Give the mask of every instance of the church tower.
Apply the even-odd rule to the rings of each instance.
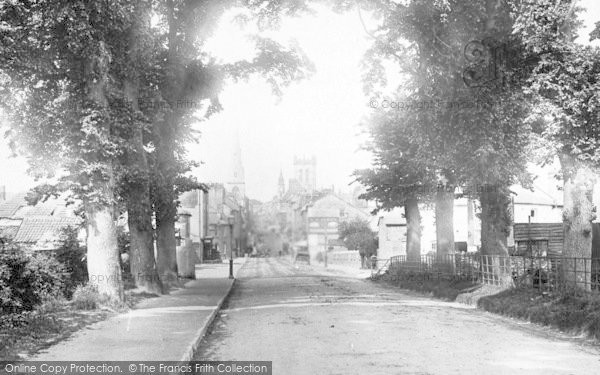
[[[294,156],[294,177],[306,191],[311,192],[316,191],[316,159],[315,155],[310,158],[301,158]]]
[[[242,160],[241,149],[239,135],[237,129],[234,135],[234,143],[232,173],[230,180],[227,184],[227,189],[233,193],[239,201],[242,201],[246,195],[245,190],[245,175]]]

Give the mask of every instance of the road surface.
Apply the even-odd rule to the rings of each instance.
[[[306,265],[296,267],[284,260],[275,258],[251,258],[240,272],[229,302],[215,322],[212,332],[201,342],[196,360],[258,360],[273,361],[273,374],[341,374],[445,374],[600,374],[600,351],[579,339],[569,338],[547,329],[501,317],[455,303],[448,303],[418,296],[409,292],[359,279],[332,275]]]

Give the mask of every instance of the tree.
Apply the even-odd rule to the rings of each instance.
[[[127,149],[123,156],[123,164],[128,166],[123,172],[121,180],[123,201],[125,201],[130,238],[130,268],[131,274],[137,288],[146,292],[160,294],[164,292],[163,285],[157,270],[154,253],[154,229],[152,223],[153,212],[150,196],[150,172],[145,148],[144,131],[150,124],[143,112],[146,108],[140,108],[140,100],[144,86],[148,87],[148,82],[142,80],[144,73],[152,69],[147,65],[154,47],[150,28],[150,24],[152,5],[152,1],[139,1],[134,4],[131,24],[125,34],[127,38],[123,53],[127,63],[123,65],[123,83],[122,88],[125,101],[124,105],[131,109],[129,121],[131,128],[128,134],[131,147]]]
[[[419,150],[424,141],[418,128],[396,113],[385,113],[372,115],[370,132],[374,142],[368,149],[374,154],[375,168],[355,171],[356,180],[366,187],[366,191],[360,198],[378,202],[376,211],[383,210],[390,210],[395,207],[404,207],[407,224],[407,242],[406,249],[407,259],[411,261],[420,261],[421,241],[421,218],[419,208],[419,201],[429,199],[435,185],[435,174],[427,160],[421,157]]]
[[[230,64],[219,64],[204,53],[202,48],[224,11],[237,4],[254,13],[246,16],[246,21],[253,20],[267,28],[282,15],[301,11],[304,7],[301,2],[294,6],[286,3],[272,2],[265,7],[253,2],[231,2],[215,1],[199,2],[176,0],[168,0],[160,4],[161,14],[161,36],[166,42],[166,47],[157,57],[157,62],[161,67],[156,79],[157,97],[162,111],[153,123],[152,136],[155,151],[152,158],[154,175],[152,188],[156,221],[159,272],[164,279],[176,280],[175,232],[174,226],[177,209],[177,193],[193,185],[183,177],[191,165],[184,162],[184,143],[193,138],[190,128],[191,123],[199,120],[193,116],[199,107],[190,103],[209,102],[204,119],[221,109],[218,96],[225,79],[243,79],[255,74],[262,74],[272,85],[275,93],[281,93],[281,87],[310,74],[311,65],[300,51],[294,48],[287,48],[272,40],[259,35],[254,37],[258,53],[252,61],[242,61]]]
[[[371,6],[382,19],[381,25],[372,34],[376,41],[366,60],[368,69],[367,77],[381,77],[382,61],[396,61],[407,82],[397,90],[398,101],[413,104],[406,112],[407,122],[419,129],[421,142],[417,152],[419,163],[425,163],[443,185],[451,186],[436,193],[438,234],[448,246],[438,249],[440,254],[450,253],[451,203],[452,195],[443,192],[456,185],[470,196],[479,197],[482,207],[482,250],[484,254],[507,255],[506,237],[510,220],[508,213],[508,187],[515,182],[527,183],[525,170],[530,132],[529,127],[523,120],[528,110],[520,90],[512,90],[518,77],[511,71],[514,67],[498,61],[487,50],[490,45],[479,42],[486,50],[479,50],[474,57],[466,47],[475,40],[492,41],[495,46],[509,46],[512,23],[510,9],[505,2],[486,1],[466,2],[441,2],[433,1],[411,1],[403,3],[380,1]],[[483,56],[483,60],[465,70],[465,59],[469,62],[476,56]],[[491,64],[495,69],[493,77],[482,76]],[[491,189],[476,189],[480,186],[491,186]],[[385,79],[380,79],[380,84],[385,84]]]
[[[366,220],[356,218],[350,221],[341,222],[339,226],[339,238],[343,241],[345,246],[350,250],[358,250],[361,257],[361,264],[364,269],[366,264],[365,260],[371,256],[376,254],[377,248],[377,238],[375,233],[370,229],[369,224]]]
[[[115,299],[124,299],[116,235],[118,161],[128,143],[122,136],[128,125],[118,121],[122,114],[121,108],[113,106],[115,95],[113,80],[115,61],[119,58],[112,53],[121,40],[121,34],[128,24],[129,10],[127,2],[44,1],[40,2],[17,2],[3,3],[0,7],[1,18],[5,22],[2,35],[0,69],[4,82],[1,94],[4,109],[12,121],[9,137],[29,157],[31,173],[37,176],[60,174],[60,183],[56,185],[57,189],[68,190],[83,202],[87,233],[88,271],[91,283],[97,287],[99,292]]]
[[[132,267],[140,287],[160,292],[160,281],[156,275],[153,256],[149,193],[153,193],[159,242],[159,263],[169,280],[176,279],[174,223],[178,191],[200,186],[184,175],[191,165],[186,159],[183,143],[191,137],[189,129],[195,107],[182,109],[179,100],[188,98],[211,99],[208,115],[218,109],[217,93],[225,77],[241,78],[261,72],[276,88],[306,74],[303,54],[263,38],[257,38],[260,52],[254,61],[218,66],[199,49],[224,10],[235,2],[147,1],[110,0],[102,2],[69,1],[0,3],[2,19],[0,69],[2,106],[13,122],[9,134],[14,146],[29,157],[32,175],[43,176],[61,175],[53,190],[69,190],[83,202],[88,233],[87,244],[90,282],[97,285],[100,292],[119,299],[123,298],[115,224],[121,202],[125,205],[132,234]],[[267,9],[249,4],[258,9],[257,16],[278,18],[278,10],[287,9],[285,5],[275,4]],[[165,22],[149,29],[150,12]],[[149,192],[149,163],[152,163],[152,181],[158,181]],[[152,106],[141,105],[140,98],[153,98]]]
[[[568,257],[579,257],[580,261],[566,260],[564,266],[565,278],[575,285],[590,285],[590,263],[582,259],[591,257],[592,241],[592,220],[596,217],[593,202],[593,191],[596,172],[600,163],[600,124],[598,110],[600,103],[600,49],[575,44],[576,30],[581,25],[577,18],[578,8],[575,1],[567,1],[556,3],[548,1],[540,1],[535,3],[523,2],[514,8],[517,16],[515,28],[528,54],[537,58],[529,79],[523,87],[538,97],[537,116],[543,123],[540,133],[547,145],[553,148],[560,161],[562,173],[564,198],[563,219],[564,235],[563,256]],[[598,23],[596,28],[590,35],[591,40],[598,38]]]

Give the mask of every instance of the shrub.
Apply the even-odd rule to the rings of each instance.
[[[66,275],[65,269],[56,259],[43,253],[36,253],[29,255],[17,250],[0,253],[0,312],[5,313],[15,313],[32,310],[35,306],[40,304],[46,297],[59,295],[63,288]]]
[[[63,291],[63,295],[67,298],[71,298],[77,286],[85,284],[88,280],[87,263],[87,254],[86,247],[80,245],[78,238],[78,229],[74,227],[67,227],[62,230],[60,238],[60,244],[55,253],[56,259],[63,264],[68,275],[66,279]]]
[[[89,285],[81,285],[77,286],[73,294],[72,299],[72,304],[75,309],[82,310],[93,310],[99,307],[102,298],[98,292],[96,286],[87,284]]]

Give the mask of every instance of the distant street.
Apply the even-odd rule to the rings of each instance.
[[[294,266],[287,259],[267,258],[251,258],[239,273],[237,282],[228,304],[222,311],[215,323],[213,332],[203,339],[196,360],[273,360],[273,374],[403,374],[594,374],[600,367],[600,351],[583,344],[579,340],[566,338],[544,329],[489,314],[466,306],[420,297],[389,287],[354,278],[337,276],[306,265]]]

